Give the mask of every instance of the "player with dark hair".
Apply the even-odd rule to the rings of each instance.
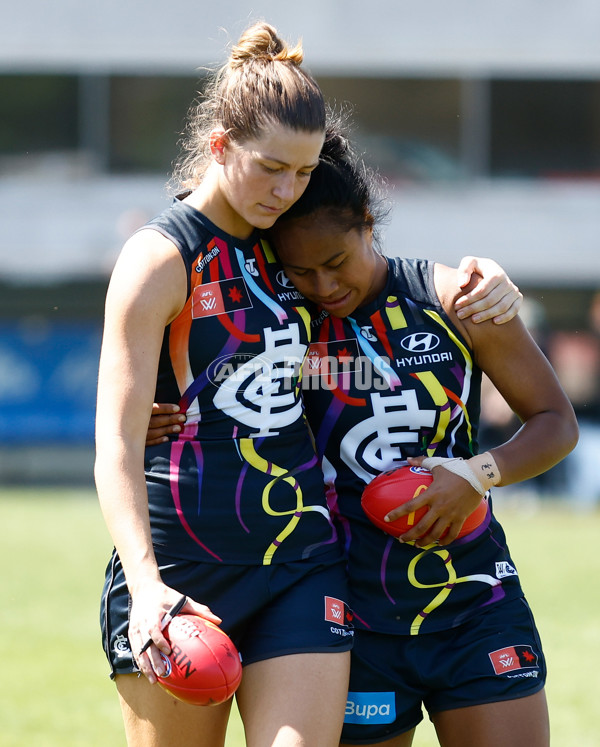
[[[342,138],[327,140],[309,189],[271,230],[281,263],[294,286],[322,310],[315,321],[303,391],[306,409],[322,463],[330,508],[336,516],[346,549],[355,632],[350,685],[342,742],[349,744],[380,744],[409,747],[424,703],[443,747],[545,747],[550,740],[544,688],[546,669],[539,637],[502,529],[493,513],[489,488],[528,479],[552,467],[574,447],[578,436],[574,412],[552,369],[518,317],[506,324],[461,322],[455,310],[457,271],[430,261],[383,257],[372,245],[379,214],[373,175],[352,154]],[[424,518],[398,541],[371,523],[361,508],[361,492],[377,474],[407,462],[433,469],[434,483],[411,502],[387,514],[389,521],[428,505]],[[481,456],[477,451],[481,371],[485,371],[523,423],[516,436]],[[456,540],[464,520],[488,494],[488,517],[474,532]]]

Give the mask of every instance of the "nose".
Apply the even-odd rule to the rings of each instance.
[[[324,301],[326,300],[335,293],[339,286],[339,285],[333,273],[324,271],[315,273],[314,282],[314,293],[316,297]]]
[[[273,192],[276,197],[284,202],[288,203],[293,201],[295,197],[295,174],[286,172],[282,174],[280,174],[275,186]]]

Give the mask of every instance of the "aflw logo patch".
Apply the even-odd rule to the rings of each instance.
[[[201,318],[253,307],[248,290],[242,277],[238,277],[200,285],[194,288],[192,296],[192,319]]]
[[[341,600],[327,596],[324,597],[325,605],[325,619],[326,621],[346,626],[352,626],[353,614],[349,607]]]
[[[538,664],[538,658],[529,644],[504,648],[488,653],[496,675],[516,670],[537,668]]]
[[[341,341],[329,342],[313,342],[310,346],[303,370],[303,376],[332,376],[337,374],[353,372],[360,370],[361,362],[359,356],[358,342],[354,339],[346,339]]]

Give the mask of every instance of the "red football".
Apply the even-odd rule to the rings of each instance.
[[[169,656],[161,655],[167,669],[166,675],[158,678],[158,683],[173,696],[187,703],[197,705],[215,705],[225,702],[233,695],[240,683],[242,675],[242,668],[239,653],[228,635],[216,625],[196,615],[184,614],[175,616],[163,633],[172,646]]]
[[[365,488],[362,495],[361,504],[365,513],[374,524],[386,532],[397,537],[405,533],[421,520],[428,510],[427,506],[389,523],[384,521],[384,517],[393,509],[416,497],[429,487],[433,479],[431,472],[421,467],[403,466],[378,474]],[[487,502],[484,497],[479,505],[466,519],[458,535],[457,539],[465,536],[473,531],[482,523],[487,514]]]

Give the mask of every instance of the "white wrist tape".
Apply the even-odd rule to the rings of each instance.
[[[484,496],[490,487],[499,483],[501,478],[500,473],[493,457],[489,451],[466,460],[460,458],[428,457],[423,460],[422,466],[431,471],[437,466],[441,466],[456,475],[466,480],[480,495]]]

